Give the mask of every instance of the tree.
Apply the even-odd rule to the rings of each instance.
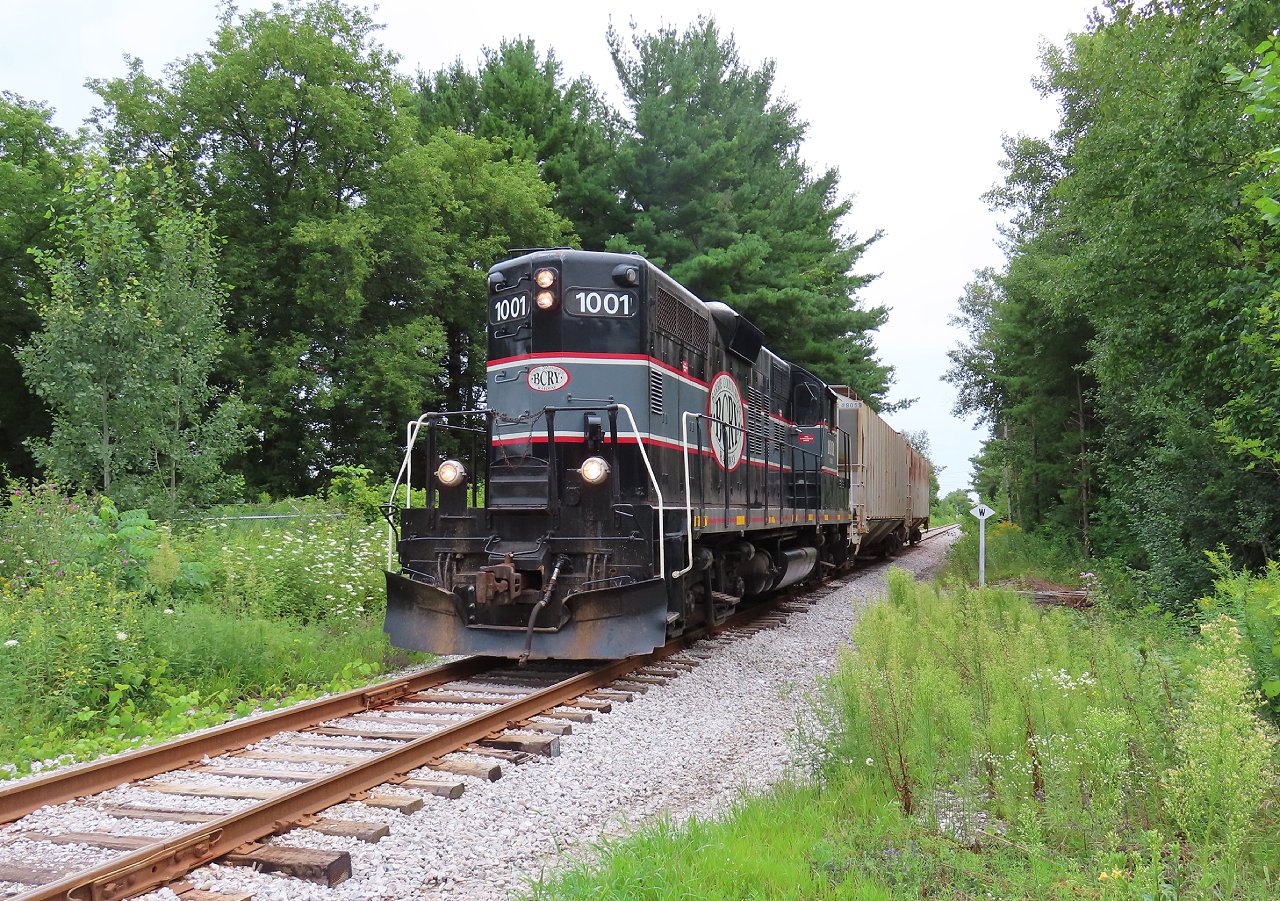
[[[883,404],[891,378],[889,369],[875,360],[870,334],[888,318],[884,307],[862,309],[855,292],[872,279],[852,270],[875,236],[861,243],[840,229],[851,202],[837,198],[838,173],[832,168],[814,177],[798,155],[805,128],[793,104],[773,99],[774,65],[770,60],[754,71],[742,64],[732,37],[722,38],[712,19],[701,19],[682,34],[668,28],[649,35],[632,34],[630,49],[616,30],[608,33],[609,48],[631,112],[631,128],[617,153],[617,181],[624,193],[626,229],[610,248],[641,251],[702,298],[724,300],[763,329],[773,349],[831,382],[850,384],[875,407]]]
[[[1040,88],[1059,99],[1062,121],[1048,141],[1019,138],[1006,143],[1006,180],[988,198],[1011,215],[1005,270],[981,276],[964,311],[971,341],[953,354],[952,379],[962,384],[961,407],[981,409],[997,431],[980,458],[979,485],[1002,488],[1015,518],[1026,526],[1064,533],[1148,572],[1150,588],[1169,609],[1187,611],[1210,579],[1203,552],[1222,543],[1240,564],[1265,560],[1280,529],[1280,485],[1224,453],[1212,423],[1229,419],[1251,387],[1273,384],[1274,375],[1249,357],[1249,312],[1267,270],[1266,235],[1244,222],[1239,198],[1258,150],[1275,146],[1277,134],[1242,116],[1220,72],[1270,33],[1280,8],[1273,0],[1132,3],[1113,0],[1062,47],[1047,48]]]
[[[1229,396],[1218,411],[1215,429],[1233,452],[1245,458],[1250,469],[1259,465],[1280,474],[1280,280],[1271,272],[1280,247],[1280,175],[1277,171],[1280,150],[1271,142],[1254,154],[1251,167],[1254,180],[1244,185],[1242,195],[1258,212],[1258,220],[1241,222],[1241,242],[1247,249],[1247,264],[1235,271],[1232,288],[1224,302],[1239,309],[1243,324],[1236,347],[1223,350]],[[1273,127],[1280,123],[1277,107],[1280,102],[1280,46],[1274,36],[1255,47],[1256,60],[1248,74],[1229,63],[1222,70],[1228,82],[1237,86],[1247,100],[1243,112],[1257,123]]]
[[[37,253],[37,261],[50,286],[49,296],[33,300],[42,326],[17,354],[31,388],[49,405],[54,418],[51,438],[31,442],[36,457],[49,474],[83,487],[96,488],[127,505],[146,505],[172,511],[179,503],[215,500],[230,487],[221,466],[241,441],[239,401],[221,395],[208,381],[223,340],[220,319],[225,292],[217,277],[212,221],[199,211],[188,210],[171,174],[144,168],[134,174],[95,158],[66,185],[68,212],[53,223],[54,247]]]
[[[505,143],[512,159],[524,159],[537,164],[541,175],[554,188],[553,209],[571,222],[584,247],[599,248],[621,227],[619,203],[610,163],[616,152],[622,126],[616,113],[606,104],[588,78],[565,80],[561,63],[550,49],[543,60],[532,39],[502,40],[497,49],[486,48],[477,73],[469,73],[460,60],[428,76],[418,73],[415,100],[421,127],[420,140],[427,140],[441,127]]]
[[[0,465],[14,475],[34,475],[34,461],[23,445],[26,439],[48,435],[51,425],[46,409],[27,387],[13,349],[29,340],[40,320],[26,299],[38,297],[46,287],[30,248],[48,246],[51,210],[60,203],[61,187],[78,154],[75,143],[51,122],[53,111],[44,105],[32,103],[8,92],[0,93],[0,197],[4,198],[4,215],[0,216],[0,335],[5,336],[0,347]]]
[[[500,245],[557,243],[566,233],[532,162],[507,161],[489,144],[461,135],[454,141],[415,141],[408,84],[394,72],[395,57],[375,40],[377,26],[365,12],[334,0],[295,1],[240,15],[228,7],[209,50],[171,66],[165,81],[149,80],[138,66],[124,78],[95,85],[105,105],[97,117],[102,139],[116,156],[170,161],[195,182],[228,240],[220,272],[232,288],[227,307],[229,336],[219,373],[223,385],[240,385],[257,439],[245,457],[249,483],[276,494],[308,492],[322,484],[335,466],[363,464],[385,471],[395,465],[406,419],[473,394],[462,377],[478,365],[474,295]]]

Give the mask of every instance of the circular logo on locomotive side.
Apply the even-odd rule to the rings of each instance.
[[[546,364],[537,366],[529,370],[527,377],[527,383],[532,390],[543,392],[548,392],[558,390],[567,386],[570,381],[570,375],[567,370],[557,365]]]
[[[713,455],[721,467],[729,471],[735,470],[741,463],[745,446],[745,414],[740,390],[734,378],[728,372],[720,372],[712,381],[708,399],[707,413],[711,420],[709,427]]]

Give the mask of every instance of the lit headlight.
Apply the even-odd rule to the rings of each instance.
[[[544,289],[551,288],[556,282],[556,270],[548,268],[538,269],[534,276],[534,280],[538,287]]]
[[[466,472],[464,466],[456,460],[446,459],[439,467],[436,472],[436,476],[441,485],[448,487],[454,487],[462,483],[466,477]]]
[[[588,457],[582,464],[580,470],[583,480],[589,484],[595,485],[604,482],[608,477],[610,470],[608,463],[603,458],[596,456]]]
[[[535,303],[540,310],[547,311],[553,309],[556,305],[556,297],[555,293],[549,290],[544,290],[537,293],[535,297]]]

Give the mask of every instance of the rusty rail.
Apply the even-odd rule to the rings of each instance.
[[[241,846],[270,835],[306,816],[316,814],[331,806],[353,800],[378,785],[391,782],[441,756],[515,726],[519,722],[611,682],[633,670],[670,656],[687,645],[682,637],[650,653],[610,663],[508,703],[482,715],[408,743],[342,771],[284,792],[264,803],[199,826],[182,835],[126,855],[95,868],[78,872],[18,896],[14,901],[52,901],[56,899],[79,899],[83,901],[111,901],[129,897],[168,884],[195,868],[230,853]]]
[[[56,770],[44,777],[25,781],[0,790],[0,824],[7,823],[35,810],[165,772],[241,748],[281,732],[303,729],[327,720],[364,711],[412,693],[477,674],[498,665],[497,658],[474,657],[438,666],[419,674],[293,706],[258,717],[236,721],[185,737],[80,766]]]

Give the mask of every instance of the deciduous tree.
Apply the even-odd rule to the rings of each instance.
[[[55,221],[53,248],[37,253],[37,261],[50,286],[49,295],[32,301],[41,326],[18,356],[29,384],[53,411],[52,437],[31,442],[35,455],[48,474],[81,486],[100,490],[127,505],[146,505],[172,511],[179,503],[213,501],[229,487],[222,465],[242,440],[239,400],[222,395],[208,381],[222,344],[221,305],[226,293],[217,276],[212,221],[201,212],[187,209],[172,176],[146,167],[134,174],[95,158],[66,186],[68,212]]]

